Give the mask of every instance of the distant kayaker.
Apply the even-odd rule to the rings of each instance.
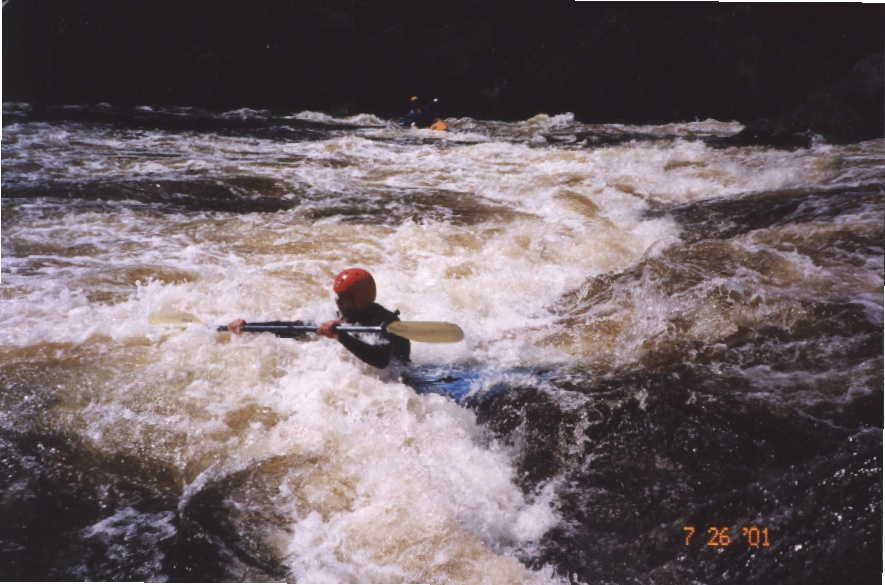
[[[422,122],[424,115],[418,96],[411,96],[409,100],[407,114],[402,118],[401,122],[403,126],[417,126]]]
[[[434,98],[425,104],[421,105],[420,100],[418,96],[413,96],[409,98],[408,112],[401,120],[402,126],[411,126],[417,128],[431,127],[435,120],[441,120],[442,116],[441,111],[441,104],[439,98]]]
[[[385,368],[392,360],[402,363],[409,362],[410,352],[410,343],[407,339],[386,333],[354,334],[336,331],[336,327],[342,323],[371,326],[386,325],[393,321],[399,320],[398,312],[392,312],[375,302],[376,294],[375,281],[369,272],[360,268],[349,268],[339,273],[334,279],[333,286],[339,311],[339,319],[326,321],[319,325],[317,334],[332,339],[336,339],[353,354],[366,363],[378,368]],[[239,319],[228,324],[229,331],[239,334],[246,321]]]

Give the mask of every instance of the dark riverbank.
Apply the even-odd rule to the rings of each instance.
[[[804,141],[794,135],[811,130],[832,142],[846,143],[883,136],[883,8],[875,5],[646,5],[571,3],[556,6],[527,2],[392,2],[343,1],[323,3],[111,2],[105,0],[13,2],[4,7],[4,101],[51,103],[175,104],[214,107],[260,106],[318,110],[342,114],[368,112],[392,116],[402,114],[408,95],[442,97],[446,115],[503,120],[524,119],[539,112],[573,112],[581,121],[649,123],[699,119],[739,120],[749,127],[739,142],[791,146]]]

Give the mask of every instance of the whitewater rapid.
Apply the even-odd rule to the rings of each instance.
[[[400,310],[403,320],[455,321],[465,331],[465,342],[450,345],[412,344],[415,364],[464,364],[487,368],[576,368],[591,374],[641,364],[668,342],[720,345],[749,323],[802,321],[782,297],[812,299],[823,294],[854,298],[866,305],[868,319],[881,321],[881,255],[835,263],[818,262],[802,243],[809,225],[750,232],[726,244],[692,234],[671,210],[709,200],[743,201],[774,192],[847,188],[883,178],[883,142],[783,151],[760,148],[715,149],[697,137],[733,135],[741,125],[710,120],[657,127],[583,126],[568,114],[512,123],[451,119],[448,133],[403,128],[366,114],[342,121],[313,111],[283,115],[277,123],[310,123],[310,133],[287,141],[258,134],[71,122],[6,122],[3,143],[4,196],[0,350],[7,384],[2,425],[18,428],[16,404],[41,403],[25,424],[82,441],[84,450],[105,458],[123,453],[167,470],[162,488],[178,494],[175,513],[185,516],[206,489],[222,490],[234,530],[285,569],[285,578],[297,582],[551,583],[569,579],[548,562],[532,562],[546,533],[565,524],[559,476],[524,490],[519,482],[519,443],[501,441],[485,429],[473,411],[440,396],[420,395],[393,374],[375,371],[329,340],[296,342],[267,335],[220,335],[211,327],[237,318],[326,320],[335,316],[330,281],[339,270],[357,265],[373,271],[383,306]],[[80,533],[84,541],[119,541],[121,526],[160,543],[176,534],[169,517],[134,506],[112,509]],[[186,311],[208,324],[180,330],[150,325],[148,316],[159,310]],[[580,133],[628,131],[642,138],[594,149],[581,142]],[[540,383],[539,388],[573,409],[586,402],[580,395]],[[871,225],[878,211],[860,209],[836,221]],[[159,560],[153,572],[143,564],[133,575],[162,580],[170,573]],[[242,109],[221,119],[264,119],[268,113]],[[682,255],[683,246],[705,246],[706,263]],[[244,570],[245,579],[267,577],[258,564]],[[672,282],[655,271],[687,272]]]

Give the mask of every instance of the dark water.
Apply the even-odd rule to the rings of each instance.
[[[699,583],[877,583],[882,571],[883,273],[885,234],[885,143],[794,150],[716,149],[713,139],[737,130],[717,121],[654,127],[585,126],[567,117],[512,123],[453,119],[449,135],[403,129],[368,115],[340,121],[317,114],[94,108],[39,111],[7,104],[3,146],[3,286],[5,332],[0,347],[0,506],[0,577],[17,580],[432,582]],[[328,304],[327,279],[341,263],[372,265],[389,285],[413,317],[458,320],[468,333],[465,347],[419,347],[415,362],[447,385],[474,393],[463,403],[414,396],[411,389],[355,366],[329,345],[272,340],[217,342],[205,332],[161,336],[145,328],[148,312],[174,306],[218,320],[248,311],[278,318],[291,311],[320,312]],[[427,488],[448,504],[417,502],[408,487],[415,461],[433,471]],[[402,419],[407,436],[399,447],[384,447]],[[372,483],[379,466],[389,466],[389,483]],[[489,453],[487,469],[460,466]],[[385,522],[400,517],[401,539]],[[441,515],[442,525],[419,523]]]

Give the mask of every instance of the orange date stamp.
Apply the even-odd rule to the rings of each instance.
[[[705,546],[713,548],[727,547],[736,542],[745,542],[749,548],[766,548],[772,546],[768,527],[750,526],[742,526],[736,533],[729,526],[708,526],[704,534]],[[683,526],[684,542],[686,546],[690,545],[697,531],[695,526]]]

